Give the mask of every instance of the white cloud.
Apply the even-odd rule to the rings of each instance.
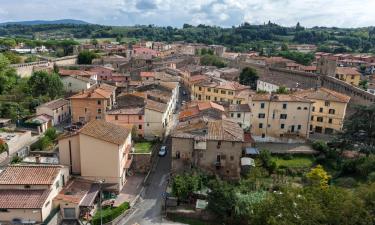
[[[330,26],[349,27],[368,26],[375,25],[375,19],[373,11],[375,7],[375,0],[369,0],[272,0],[159,0],[63,0],[20,0],[14,1],[0,0],[0,22],[39,19],[58,19],[67,18],[80,19],[95,23],[119,25],[147,24],[180,26],[184,23],[199,24],[207,24],[225,26],[237,25],[243,22],[260,23],[271,21],[284,25],[293,26],[299,21],[303,26]]]

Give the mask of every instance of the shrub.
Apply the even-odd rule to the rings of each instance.
[[[325,144],[327,143],[321,140],[317,140],[319,141],[315,141],[312,145],[313,149],[320,152],[325,153],[329,150],[329,148],[327,144]]]
[[[346,188],[353,188],[357,186],[357,183],[355,179],[351,177],[341,177],[343,178],[338,178],[335,180],[335,184],[338,186]]]
[[[368,176],[368,181],[373,182],[375,182],[375,172],[371,172]]]
[[[56,140],[57,138],[57,132],[55,128],[51,127],[52,128],[48,128],[45,133],[46,138],[47,137],[52,141]]]
[[[92,224],[95,225],[99,225],[101,222],[101,216],[102,214],[102,218],[103,224],[110,222],[119,216],[124,212],[130,207],[128,202],[124,202],[119,206],[114,208],[110,207],[108,207],[102,210],[101,212],[99,211],[95,214],[92,220]]]
[[[284,154],[282,158],[285,160],[289,160],[293,159],[293,156],[290,154],[285,154],[285,156]]]

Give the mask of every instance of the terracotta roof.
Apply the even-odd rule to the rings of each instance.
[[[360,75],[360,74],[355,68],[349,67],[337,67],[336,70],[336,74],[352,75]]]
[[[89,77],[93,76],[97,74],[96,72],[87,71],[79,70],[68,70],[60,69],[59,71],[59,75],[62,76],[78,76]]]
[[[113,109],[109,111],[107,111],[107,114],[110,115],[142,115],[144,114],[144,108],[142,107],[132,107],[130,108],[123,108]]]
[[[195,83],[205,80],[208,80],[209,78],[208,76],[204,75],[197,75],[195,76],[191,76],[189,79],[190,82],[194,84]]]
[[[141,72],[140,75],[142,77],[154,77],[155,75],[155,73],[153,72]]]
[[[229,112],[251,112],[250,108],[248,104],[233,104],[229,105]]]
[[[120,145],[124,143],[130,132],[129,130],[122,126],[116,125],[112,123],[103,121],[104,120],[92,120],[91,122],[87,123],[84,127],[80,129],[79,133],[108,142]]]
[[[319,88],[317,89],[312,89],[301,91],[294,93],[294,95],[304,98],[312,100],[318,99],[316,100],[323,100],[340,102],[347,103],[350,101],[350,97],[346,95],[324,88]]]
[[[303,102],[312,103],[312,101],[305,99],[301,97],[296,96],[293,94],[254,94],[252,98],[253,101],[271,101],[269,100],[276,102],[274,101],[281,102]]]
[[[76,94],[76,95],[71,96],[70,99],[84,99],[88,98],[95,99],[109,99],[113,93],[112,86],[108,85],[100,85],[102,86],[97,86]]]
[[[199,111],[205,110],[208,109],[213,108],[217,109],[221,111],[225,111],[224,107],[221,105],[217,104],[213,102],[198,102],[197,106],[198,106]]]
[[[40,107],[45,107],[53,110],[59,108],[68,104],[69,104],[69,101],[61,98],[60,99],[54,100],[43,104],[39,106],[38,105],[38,109]]]
[[[55,198],[54,200],[56,200],[68,202],[76,204],[79,204],[89,191],[93,183],[94,182],[81,179],[78,179],[72,178],[66,185]]]
[[[155,101],[149,99],[147,100],[146,101],[146,106],[144,106],[148,109],[156,111],[163,113],[166,111],[167,105],[163,103]]]
[[[0,185],[52,185],[62,166],[38,165],[18,165],[16,166],[11,166],[7,167],[4,171],[0,173]]]
[[[0,208],[9,209],[37,209],[42,208],[48,197],[49,196],[50,190],[25,190],[10,189],[6,190],[0,190]]]
[[[222,120],[208,121],[199,121],[195,123],[191,124],[185,124],[181,126],[177,126],[177,127],[172,133],[172,137],[185,138],[191,138],[197,140],[214,140],[231,141],[244,142],[244,132],[242,128],[234,121],[227,119],[220,119]]]
[[[187,118],[190,117],[194,116],[199,115],[199,111],[197,107],[193,107],[188,109],[187,109],[180,112],[179,115],[179,119]]]

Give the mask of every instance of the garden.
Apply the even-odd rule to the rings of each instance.
[[[135,143],[134,145],[135,153],[151,153],[153,146],[154,143],[150,141],[146,141],[145,140],[136,142]]]
[[[112,221],[118,217],[131,207],[130,206],[128,202],[125,202],[123,203],[117,207],[108,206],[103,208],[101,211],[97,211],[97,212],[92,219],[91,223],[94,225],[100,225],[102,220],[102,224],[104,224]]]

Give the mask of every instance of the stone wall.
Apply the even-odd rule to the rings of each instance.
[[[151,168],[152,154],[150,153],[132,153],[133,159],[132,165],[135,172],[140,173],[147,173]]]

